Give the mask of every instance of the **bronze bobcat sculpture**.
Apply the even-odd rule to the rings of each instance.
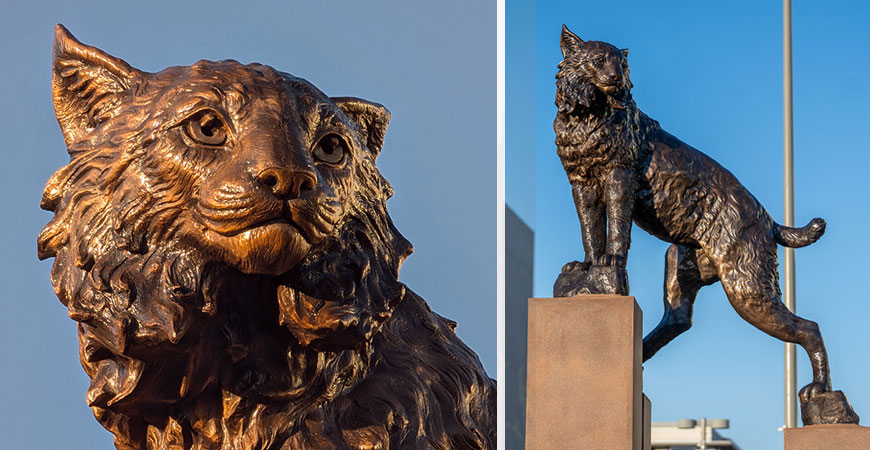
[[[706,155],[664,131],[657,122],[642,113],[632,98],[626,51],[603,42],[582,40],[563,26],[560,43],[564,58],[556,76],[558,113],[554,123],[558,153],[571,184],[582,232],[585,261],[566,264],[555,284],[554,296],[569,296],[587,293],[628,294],[628,281],[625,270],[632,220],[648,233],[673,244],[666,253],[664,315],[658,326],[643,339],[643,361],[648,360],[663,346],[691,327],[694,301],[699,288],[720,281],[735,311],[752,325],[778,339],[799,344],[809,353],[814,381],[800,390],[803,423],[858,423],[858,418],[840,391],[831,392],[828,359],[818,325],[793,314],[781,303],[777,265],[777,244],[796,248],[814,243],[825,231],[825,221],[816,218],[803,228],[778,226],[755,197],[728,171]]]
[[[47,183],[41,207],[56,213],[37,239],[40,258],[55,257],[51,278],[57,294],[78,324],[81,364],[91,380],[86,399],[99,422],[114,434],[116,448],[125,450],[374,449],[495,449],[495,382],[487,376],[476,355],[453,332],[456,324],[432,312],[424,301],[398,281],[399,268],[413,248],[393,225],[385,205],[393,190],[375,166],[390,116],[384,106],[354,98],[330,98],[306,81],[263,65],[205,61],[148,74],[79,41],[58,25],[54,43],[53,92],[56,114],[72,159]]]

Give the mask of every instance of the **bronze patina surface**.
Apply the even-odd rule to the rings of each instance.
[[[666,253],[664,315],[658,326],[644,338],[643,359],[647,360],[670,341],[690,327],[694,300],[700,288],[720,281],[732,306],[743,319],[772,337],[801,345],[808,353],[813,369],[813,381],[799,392],[804,423],[858,423],[858,418],[841,392],[831,390],[828,359],[818,324],[794,315],[782,304],[778,278],[777,245],[800,247],[812,244],[824,234],[825,222],[817,218],[801,229],[777,225],[757,199],[728,171],[708,156],[663,130],[658,122],[643,114],[632,98],[626,49],[621,50],[605,42],[584,41],[564,27],[560,38],[563,58],[556,76],[558,113],[554,123],[558,153],[570,181],[581,226],[585,260],[566,264],[554,285],[554,296],[570,296],[580,294],[628,294],[628,280],[625,268],[632,222],[656,237],[673,244]]]
[[[308,82],[264,65],[204,61],[147,74],[98,49],[80,43],[59,25],[54,41],[53,104],[72,160],[49,179],[41,205],[56,214],[38,237],[39,258],[55,258],[50,277],[58,297],[78,324],[81,363],[91,380],[86,399],[100,423],[114,434],[118,449],[278,449],[495,448],[495,382],[486,375],[476,355],[453,332],[456,324],[432,312],[424,300],[398,281],[399,268],[413,247],[394,227],[385,205],[393,190],[375,166],[390,115],[382,105],[355,98],[330,98]]]

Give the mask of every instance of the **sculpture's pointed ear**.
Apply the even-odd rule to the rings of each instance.
[[[621,49],[621,51],[626,59],[629,55],[629,49],[625,48],[626,49]]]
[[[577,53],[585,46],[585,42],[573,33],[563,24],[560,41],[561,50],[564,58]]]
[[[101,122],[108,118],[121,102],[123,96],[130,87],[134,79],[142,74],[124,61],[114,57],[96,48],[82,44],[62,25],[58,24],[55,28],[53,51],[53,63],[52,88],[54,108],[67,146],[79,140]]]
[[[330,99],[351,119],[360,125],[362,131],[366,137],[366,145],[376,158],[379,154],[384,142],[385,133],[391,117],[389,110],[380,104],[353,97],[334,97]]]

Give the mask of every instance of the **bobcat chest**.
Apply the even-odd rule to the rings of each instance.
[[[614,167],[625,167],[633,164],[637,153],[637,128],[633,115],[625,111],[617,111],[602,115],[587,114],[583,115],[572,115],[558,114],[554,124],[556,138],[557,152],[571,183],[584,183],[594,179],[600,180],[607,176],[607,171]]]

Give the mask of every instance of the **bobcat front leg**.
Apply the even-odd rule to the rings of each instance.
[[[636,187],[636,179],[634,170],[627,168],[615,168],[610,171],[605,181],[604,191],[608,223],[608,230],[605,261],[607,265],[620,265],[624,267],[630,244],[632,220]]]
[[[636,186],[635,172],[629,168],[614,168],[609,171],[603,183],[603,191],[607,220],[606,253],[593,260],[588,276],[595,281],[602,293],[625,295],[629,293],[628,279],[626,269],[627,254],[630,244],[630,236]]]
[[[590,263],[604,256],[606,248],[606,215],[603,194],[599,184],[594,182],[572,184],[574,201],[581,227],[582,241],[585,253],[585,262]]]
[[[597,180],[583,184],[579,183],[572,185],[575,203],[581,226],[583,244],[586,256],[583,263],[572,262],[565,265],[554,286],[554,296],[571,296],[581,294],[627,294],[627,283],[625,274],[618,272],[620,268],[600,264],[607,257],[607,221],[606,198],[602,183]],[[620,269],[624,272],[624,266]]]
[[[604,255],[606,246],[606,212],[604,206],[604,201],[600,186],[595,180],[586,180],[586,183],[571,184],[576,208],[581,227],[581,234],[585,255],[584,262],[573,261],[565,264],[554,285],[554,297],[574,296],[580,294],[604,293],[596,282],[596,278],[587,276],[593,261]]]

